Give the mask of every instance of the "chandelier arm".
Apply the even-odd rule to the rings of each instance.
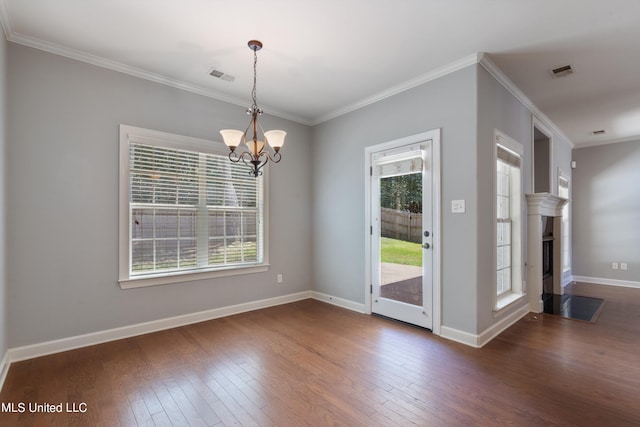
[[[238,155],[238,153],[234,151],[231,151],[228,155],[229,160],[234,163],[238,163],[242,157],[242,155]],[[244,154],[244,153],[245,152],[241,153]]]
[[[271,161],[274,163],[276,163],[280,162],[281,158],[281,155],[279,151],[278,151],[271,157]]]
[[[252,160],[248,160],[248,159],[252,159],[252,157],[253,156],[249,155],[247,160],[247,156],[244,155],[248,153],[249,152],[243,152],[243,155],[240,157],[245,165],[252,167],[254,166],[251,163]]]
[[[272,156],[270,152],[264,151],[258,156],[261,157],[264,155],[265,159],[264,165],[265,164],[269,161],[273,163],[277,163],[281,160],[281,156],[279,152],[273,155]]]
[[[247,166],[250,166],[252,161],[254,160],[254,156],[249,152],[247,151],[243,151],[239,157]]]

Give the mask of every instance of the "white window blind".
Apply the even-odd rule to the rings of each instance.
[[[416,158],[412,158],[377,164],[374,171],[375,176],[384,177],[390,177],[422,172],[423,166],[423,162],[422,158],[418,157]]]
[[[499,160],[508,165],[516,168],[520,168],[521,163],[521,159],[519,155],[500,145],[497,145],[497,156]]]
[[[120,190],[127,192],[127,211],[128,257],[121,257],[121,263],[126,258],[127,266],[121,266],[121,281],[141,278],[243,268],[265,263],[264,240],[264,178],[250,176],[245,165],[231,163],[225,154],[217,154],[214,149],[201,150],[180,140],[173,141],[169,138],[147,138],[127,135],[126,159],[121,159],[121,167],[125,167],[127,182]]]

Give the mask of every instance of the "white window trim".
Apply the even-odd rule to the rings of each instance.
[[[209,269],[200,269],[193,271],[177,271],[133,277],[129,275],[130,246],[129,195],[129,148],[130,140],[141,143],[148,142],[169,142],[173,145],[189,150],[205,153],[226,155],[229,151],[222,142],[212,141],[141,128],[127,125],[120,125],[119,184],[119,277],[118,281],[121,288],[126,289],[168,284],[246,274],[264,272],[269,270],[268,241],[268,173],[264,171],[263,194],[264,209],[263,216],[263,238],[264,242],[262,263],[250,265],[216,267]]]
[[[493,254],[493,284],[492,289],[494,305],[494,316],[497,316],[506,311],[513,305],[522,300],[526,297],[525,266],[524,261],[525,220],[524,213],[525,215],[524,203],[525,199],[524,192],[524,164],[524,146],[499,130],[494,129],[493,158]],[[498,144],[520,156],[521,160],[520,174],[520,241],[519,278],[517,276],[512,282],[512,290],[498,297],[497,292],[497,255],[496,251],[497,245],[497,208],[496,204],[497,196],[497,184],[496,180],[497,172],[497,148]],[[514,261],[512,256],[512,266]]]

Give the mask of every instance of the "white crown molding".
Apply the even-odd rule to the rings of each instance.
[[[6,5],[4,1],[0,0],[0,21],[8,41],[23,45],[86,63],[125,74],[207,97],[243,107],[248,107],[250,101],[225,95],[203,87],[191,84],[140,68],[135,67],[53,43],[48,42],[21,34],[12,30],[9,18],[6,12]],[[262,104],[262,109],[268,114],[310,126],[312,122],[302,117],[289,114]]]
[[[478,63],[481,65],[499,82],[515,97],[527,107],[537,118],[541,122],[546,126],[553,130],[553,132],[567,143],[572,148],[574,148],[575,144],[524,94],[488,56],[486,53],[480,53]]]
[[[300,116],[289,114],[266,106],[262,107],[268,114],[309,126],[313,126],[343,115],[428,82],[474,64],[480,64],[510,92],[544,123],[574,149],[574,143],[509,79],[485,53],[474,53],[437,69],[397,85],[361,100],[328,113],[314,120],[310,120]],[[20,34],[13,29],[9,17],[6,0],[0,0],[0,24],[3,28],[7,40],[13,42],[129,75],[211,98],[244,107],[248,104],[247,100],[236,98],[159,74],[63,46]]]
[[[312,121],[311,126],[316,125],[359,109],[428,82],[479,62],[480,54],[472,54],[461,59],[410,80],[404,82],[354,103],[333,111],[322,116],[316,120]]]
[[[23,45],[58,55],[154,82],[233,104],[244,107],[248,105],[248,101],[226,95],[143,69],[131,66],[77,50],[24,35],[13,30],[9,20],[4,1],[0,0],[0,19],[8,41]],[[324,115],[317,119],[311,120],[298,116],[279,111],[268,106],[262,106],[264,111],[268,114],[309,126],[313,126],[345,114],[438,78],[479,62],[480,54],[473,54],[459,60],[373,95],[357,102]]]

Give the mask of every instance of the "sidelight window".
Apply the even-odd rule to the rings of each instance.
[[[522,295],[522,194],[522,146],[518,143],[505,135],[496,132],[496,178],[495,183],[496,205],[496,242],[495,249],[496,268],[495,293],[496,309],[500,308]]]

